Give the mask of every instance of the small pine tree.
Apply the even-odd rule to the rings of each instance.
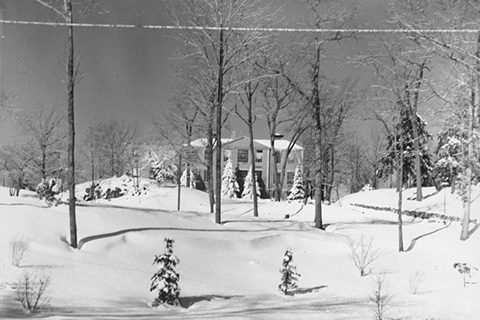
[[[185,169],[180,179],[180,183],[182,187],[196,188],[196,178],[194,173],[192,169],[189,169],[189,181],[190,183],[188,187],[187,184],[187,169]]]
[[[251,167],[245,179],[244,183],[244,187],[242,193],[242,198],[247,198],[252,199],[253,197],[252,186],[253,180],[252,169]],[[257,195],[260,196],[261,194],[259,185],[255,175],[256,191]]]
[[[179,279],[179,275],[174,269],[179,262],[178,258],[173,253],[173,244],[174,240],[169,238],[165,238],[165,252],[163,255],[155,256],[153,264],[158,264],[160,269],[151,277],[151,286],[150,291],[158,290],[158,297],[156,297],[152,303],[152,307],[157,307],[162,304],[166,304],[174,306],[179,306],[180,304],[179,296],[180,292],[180,288],[178,284]]]
[[[236,176],[235,170],[233,170],[233,166],[230,157],[225,165],[224,171],[222,177],[222,185],[221,189],[222,195],[223,195],[229,198],[236,198],[239,191],[239,187]]]
[[[302,199],[305,197],[305,193],[303,179],[303,175],[300,167],[298,166],[297,165],[295,172],[293,184],[291,189],[287,198],[289,200],[297,200]]]
[[[293,259],[293,254],[290,248],[285,253],[280,271],[282,275],[281,284],[277,287],[286,295],[291,294],[291,290],[298,288],[296,283],[300,274],[296,270],[296,266],[292,265]]]

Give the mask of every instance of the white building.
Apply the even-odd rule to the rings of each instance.
[[[262,197],[268,197],[273,196],[272,190],[274,189],[273,178],[274,173],[272,151],[269,139],[254,139],[255,159],[255,169],[260,188],[262,189]],[[250,140],[247,136],[231,139],[222,139],[223,163],[225,163],[229,157],[237,173],[237,179],[242,190],[244,180],[250,167],[250,155],[249,146]],[[290,189],[293,183],[295,169],[298,165],[303,166],[303,149],[300,145],[295,145],[292,150],[287,161],[286,170],[286,179],[284,180],[283,193]],[[289,140],[277,139],[274,144],[276,154],[274,158],[277,164],[277,176],[279,177],[281,173],[281,162],[284,158],[290,143]],[[192,142],[192,146],[199,148],[199,155],[201,159],[205,159],[205,155],[206,139],[199,139]],[[205,181],[206,171],[200,174]],[[215,165],[213,169],[215,173]]]

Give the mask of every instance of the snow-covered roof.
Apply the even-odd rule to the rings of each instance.
[[[206,147],[208,143],[207,138],[200,138],[190,142],[191,146],[196,147]],[[223,138],[222,141],[222,145],[228,143],[229,143],[235,139],[227,138]]]
[[[283,150],[287,150],[288,147],[290,143],[290,141],[283,139],[278,139],[280,140],[275,140],[275,144],[274,145],[275,149],[280,151]],[[269,148],[270,148],[270,140],[266,139],[255,139],[254,141],[260,144],[264,145]],[[302,149],[304,148],[297,144],[296,143],[292,150],[304,150]]]
[[[233,138],[226,138],[222,139],[222,145],[225,145],[226,148],[232,147],[239,148],[244,148],[249,146],[249,138],[244,136],[232,139]],[[254,139],[254,149],[270,149],[270,140],[266,139]],[[284,139],[275,140],[275,149],[279,151],[287,150],[290,143],[290,141]],[[195,140],[191,142],[191,145],[195,147],[207,147],[207,138],[201,138]],[[293,148],[293,150],[303,150],[303,147],[297,144]]]

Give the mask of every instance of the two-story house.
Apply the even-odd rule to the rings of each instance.
[[[268,139],[254,139],[255,159],[255,169],[259,185],[262,192],[262,197],[269,197],[273,195],[272,190],[274,189],[273,178],[274,172],[273,159],[277,164],[277,176],[279,177],[281,173],[281,162],[284,157],[290,142],[288,140],[278,139],[274,142],[275,151],[275,155],[272,154],[272,150]],[[242,190],[244,180],[247,175],[250,168],[250,155],[249,146],[250,140],[247,136],[231,139],[222,139],[223,162],[222,169],[226,161],[230,158],[237,173],[237,179]],[[303,166],[303,149],[300,145],[295,145],[292,150],[287,161],[286,172],[286,179],[284,180],[283,193],[285,193],[293,184],[294,173],[297,166]],[[199,157],[205,158],[205,146],[206,144],[204,139],[200,139],[192,142],[192,146],[199,148]],[[205,172],[201,173],[203,179],[205,179]]]

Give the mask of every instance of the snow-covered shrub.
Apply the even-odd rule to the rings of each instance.
[[[369,266],[383,255],[383,251],[377,248],[373,247],[373,237],[368,243],[364,239],[362,235],[359,240],[355,241],[354,239],[350,238],[349,239],[350,256],[360,273],[360,276],[363,277],[369,274],[371,270],[366,268],[369,268]]]
[[[233,170],[233,166],[231,161],[230,158],[229,158],[225,165],[224,171],[222,177],[222,184],[221,191],[222,195],[228,198],[235,198],[237,197],[237,193],[239,193],[239,185],[237,181],[235,170]]]
[[[456,263],[452,266],[462,275],[463,279],[463,286],[466,287],[467,283],[467,278],[472,278],[475,272],[479,270],[477,268],[466,263]]]
[[[178,258],[173,253],[173,244],[174,240],[169,238],[165,238],[165,253],[155,257],[153,264],[158,264],[158,270],[151,278],[151,284],[150,291],[158,290],[158,295],[152,303],[152,307],[157,307],[162,304],[166,304],[176,306],[180,306],[179,294],[180,296],[180,288],[178,284],[179,279],[179,275],[175,270],[175,268],[179,262]]]
[[[176,178],[177,167],[166,158],[160,161],[154,160],[150,160],[150,179],[154,180],[160,183],[169,182],[174,182]]]
[[[371,185],[367,183],[361,190],[363,192],[367,191],[371,191],[374,190],[372,186]]]
[[[51,281],[50,276],[44,275],[39,275],[33,274],[27,271],[24,271],[21,276],[18,282],[16,290],[16,300],[21,303],[23,308],[30,313],[34,313],[39,311],[46,306],[50,298],[47,293],[49,285]]]
[[[47,179],[42,179],[40,183],[36,186],[36,192],[38,195],[40,199],[46,198],[45,199],[46,203],[50,205],[54,203],[58,204],[58,200],[59,201],[57,197],[60,192],[61,179],[51,178]]]
[[[10,241],[11,257],[11,264],[16,267],[19,267],[28,249],[29,245],[29,241],[22,236],[17,235]]]
[[[245,179],[244,186],[241,197],[243,198],[247,198],[252,199],[253,197],[252,186],[253,188],[253,178],[252,169],[251,167]],[[255,174],[255,184],[257,196],[260,196],[261,193],[259,185]]]
[[[302,199],[305,197],[305,193],[303,179],[303,174],[301,169],[298,165],[295,170],[294,179],[292,187],[289,192],[289,194],[287,197],[288,200],[297,200]]]
[[[390,307],[392,296],[387,292],[386,287],[385,279],[384,275],[378,275],[373,282],[374,287],[370,296],[370,301],[374,304],[371,308],[372,315],[373,315],[375,320],[384,320],[389,319],[386,314]]]
[[[291,249],[287,249],[284,256],[282,263],[282,267],[280,270],[281,275],[282,273],[281,282],[278,288],[286,295],[292,294],[291,291],[297,288],[297,282],[300,275],[296,270],[296,266],[293,265],[293,254]]]
[[[186,170],[188,169],[185,169],[182,174],[181,178],[180,179],[180,184],[183,188],[184,187],[196,188],[196,177],[194,172],[192,169]],[[189,186],[187,186],[187,170],[189,173]]]

